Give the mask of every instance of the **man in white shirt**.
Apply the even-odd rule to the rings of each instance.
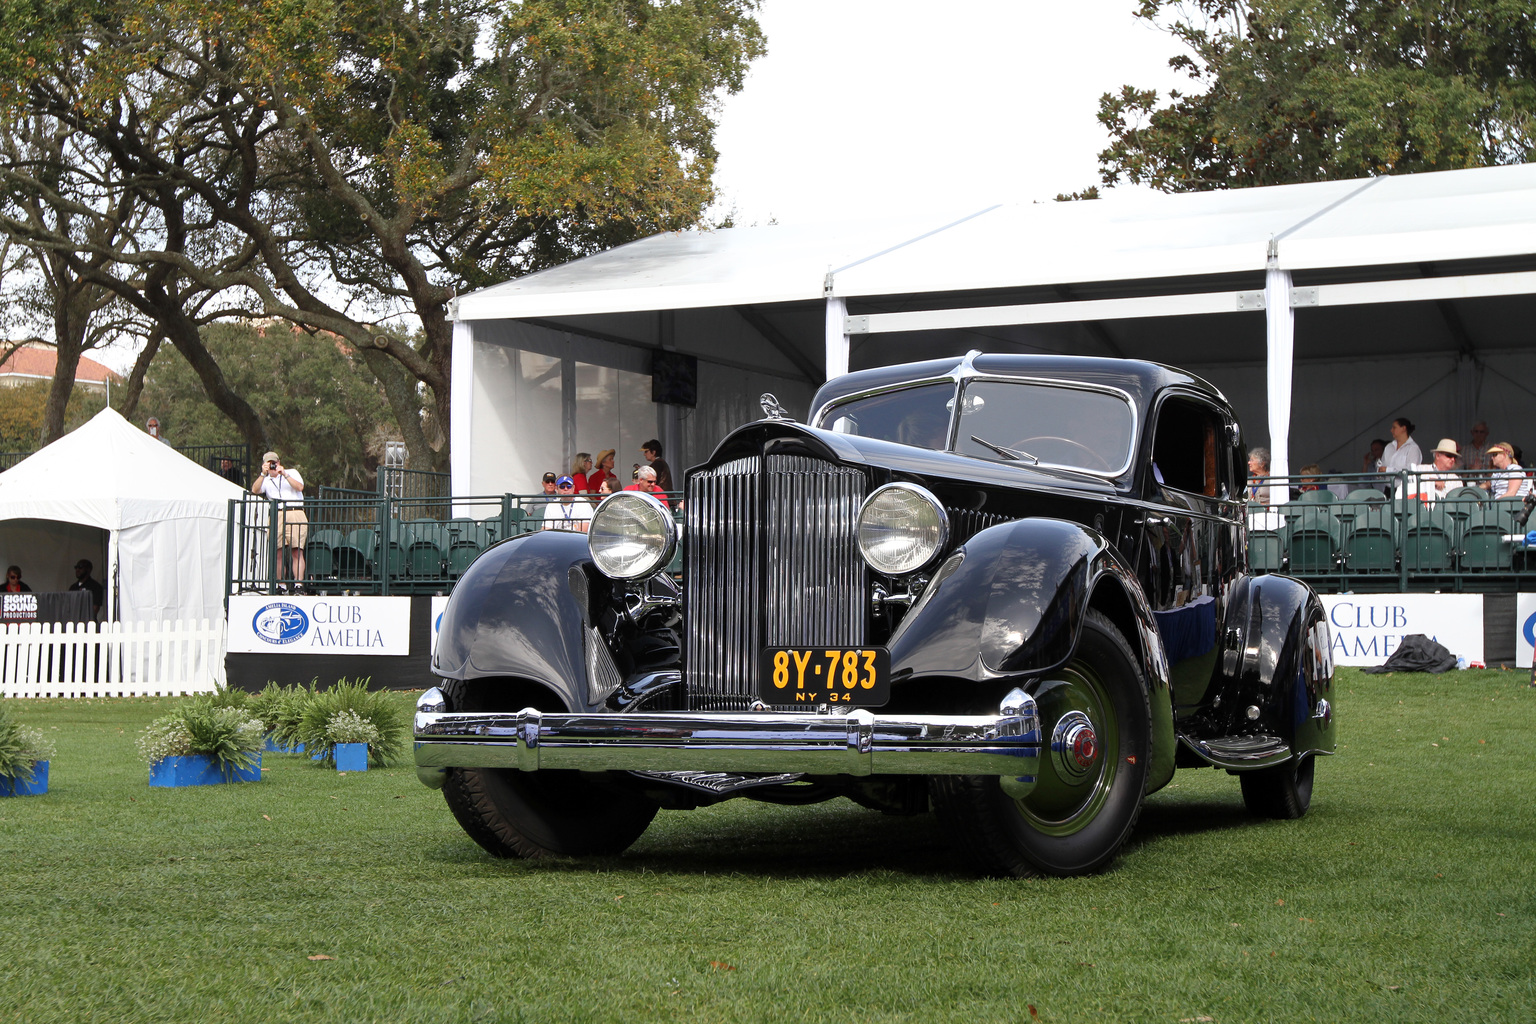
[[[574,482],[571,476],[559,476],[555,485],[558,498],[545,507],[543,518],[543,528],[547,530],[557,529],[587,532],[592,515],[593,507],[587,500],[575,500]]]
[[[303,479],[297,470],[284,467],[276,453],[270,451],[263,454],[260,474],[252,485],[251,492],[278,502],[277,538],[280,549],[277,572],[279,580],[284,579],[286,568],[282,554],[286,550],[297,592],[306,572],[305,546],[307,541],[308,523],[303,507]]]
[[[1462,479],[1454,472],[1459,462],[1459,447],[1453,439],[1443,438],[1432,451],[1433,464],[1416,465],[1411,469],[1419,474],[1420,490],[1419,497],[1427,504],[1432,505],[1451,491],[1464,485]]]

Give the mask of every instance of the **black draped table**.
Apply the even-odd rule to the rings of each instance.
[[[88,622],[94,619],[92,597],[89,591],[15,593],[0,592],[0,623],[41,622]]]

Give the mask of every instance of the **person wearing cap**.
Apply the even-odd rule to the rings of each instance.
[[[1433,464],[1414,465],[1413,471],[1419,474],[1420,488],[1419,498],[1427,504],[1432,505],[1452,490],[1464,486],[1463,480],[1454,472],[1459,465],[1460,453],[1457,442],[1449,438],[1442,438],[1439,443],[1432,451]]]
[[[1495,472],[1492,479],[1490,494],[1495,498],[1508,497],[1524,497],[1531,493],[1532,487],[1531,480],[1526,475],[1516,459],[1512,442],[1501,442],[1488,449]]]
[[[92,578],[93,563],[86,559],[81,559],[75,564],[74,569],[76,580],[67,590],[72,591],[86,591],[90,593],[93,607],[92,615],[93,619],[99,617],[104,598],[104,592],[102,584]]]
[[[296,469],[284,467],[276,452],[268,451],[262,455],[261,471],[251,488],[251,492],[278,502],[277,534],[279,546],[288,552],[288,566],[284,566],[284,560],[280,550],[277,570],[278,580],[283,579],[290,565],[296,591],[306,574],[305,549],[308,527],[307,518],[303,508],[303,479]]]
[[[562,475],[556,481],[557,498],[546,507],[543,518],[544,524],[543,528],[547,530],[569,530],[586,533],[592,517],[592,505],[586,500],[575,500],[575,482],[570,475]]]
[[[610,448],[599,452],[595,460],[595,469],[587,476],[588,492],[595,494],[601,493],[601,486],[604,480],[612,478],[617,482],[613,469],[616,453],[615,449]]]

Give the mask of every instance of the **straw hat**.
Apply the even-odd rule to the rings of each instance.
[[[1439,443],[1432,451],[1438,453],[1443,453],[1458,458],[1460,457],[1459,447],[1456,441],[1450,438],[1442,438]]]

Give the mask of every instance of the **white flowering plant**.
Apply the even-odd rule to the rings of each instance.
[[[36,764],[51,760],[55,754],[54,744],[37,728],[20,724],[11,714],[4,703],[0,703],[0,775],[28,783],[34,782]]]
[[[137,747],[142,758],[151,766],[170,756],[202,755],[214,760],[226,776],[255,764],[262,745],[265,729],[260,719],[253,717],[244,707],[221,705],[210,699],[193,698],[180,704],[169,714],[150,723],[140,735]]]

